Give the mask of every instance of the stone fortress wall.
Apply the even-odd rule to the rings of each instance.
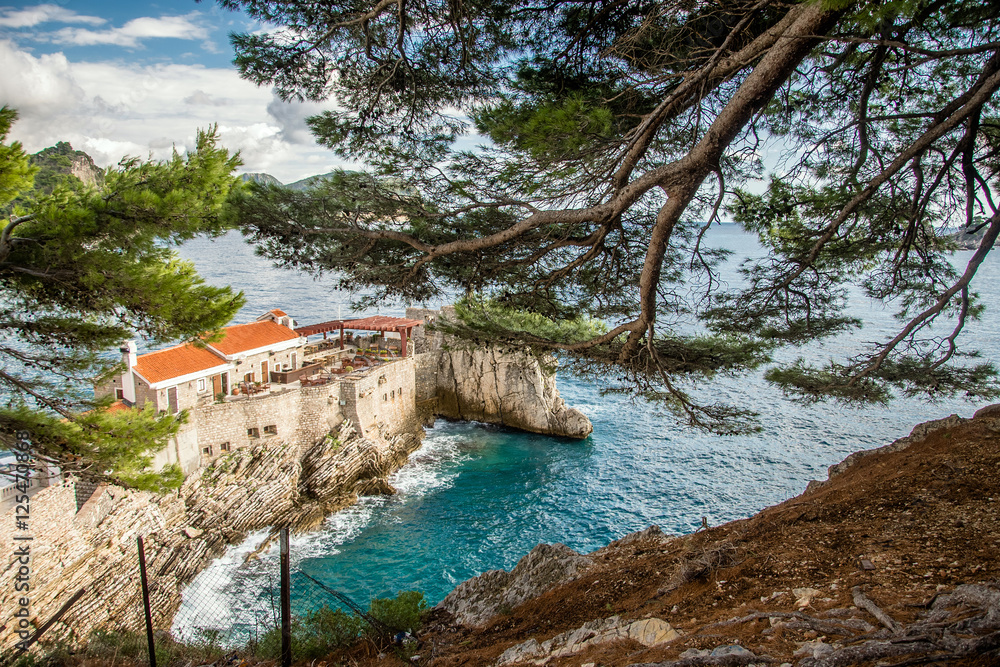
[[[83,636],[91,629],[109,623],[139,629],[135,535],[147,536],[147,555],[156,579],[154,605],[160,612],[154,623],[168,628],[184,585],[214,557],[251,530],[290,521],[303,526],[302,517],[322,517],[354,500],[357,495],[391,488],[385,480],[420,443],[420,418],[432,412],[451,419],[471,419],[565,436],[584,437],[591,431],[587,418],[561,403],[554,379],[527,353],[486,347],[473,350],[451,349],[440,334],[417,326],[413,340],[414,354],[322,386],[285,389],[220,403],[198,401],[177,438],[159,455],[157,463],[178,462],[189,476],[180,493],[160,496],[101,486],[86,502],[77,497],[72,479],[39,491],[31,498],[32,526],[37,533],[32,552],[32,621],[37,628],[81,586],[102,593],[84,596],[67,616],[61,631]],[[9,619],[16,605],[13,583],[18,563],[0,564],[0,614]],[[8,546],[15,545],[13,508],[0,516],[0,537]],[[218,467],[208,467],[222,455],[252,462],[235,466],[222,483]],[[448,310],[408,309],[407,317],[433,322]],[[0,644],[12,638],[0,630]]]

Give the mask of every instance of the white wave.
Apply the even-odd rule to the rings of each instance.
[[[224,554],[213,561],[184,588],[180,607],[174,617],[171,631],[174,636],[185,641],[196,641],[205,639],[207,633],[215,631],[228,634],[239,625],[245,625],[267,613],[260,596],[261,589],[248,589],[243,585],[245,576],[241,570],[252,569],[253,561],[244,565],[245,558],[257,549],[268,535],[267,529],[251,533],[242,543],[230,546]]]
[[[247,556],[257,550],[270,533],[267,529],[250,534],[243,542],[227,548],[225,554],[211,562],[182,592],[182,602],[172,624],[172,634],[179,639],[197,641],[213,631],[223,633],[222,641],[227,644],[239,643],[260,632],[260,626],[273,622],[273,599],[278,580],[279,545],[275,540],[253,560],[245,562]],[[292,537],[290,541],[290,563],[294,570],[305,559],[329,557],[340,553],[339,547],[354,540],[375,520],[386,520],[377,516],[380,510],[391,504],[418,498],[432,491],[451,486],[458,473],[456,464],[469,457],[460,447],[466,436],[450,433],[445,429],[429,436],[411,456],[409,461],[388,479],[399,493],[392,497],[376,496],[360,498],[356,504],[330,515],[318,531]]]

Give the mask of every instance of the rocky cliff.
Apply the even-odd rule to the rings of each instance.
[[[67,142],[58,142],[55,146],[49,147],[31,156],[30,160],[32,165],[38,168],[35,178],[35,191],[40,194],[49,194],[58,185],[97,187],[103,183],[104,173],[87,153],[76,150]]]
[[[524,352],[505,351],[487,346],[471,350],[454,349],[440,351],[437,372],[437,414],[450,419],[469,420],[503,425],[527,431],[582,439],[592,432],[593,428],[588,418],[576,409],[567,406],[559,394],[554,373],[545,370],[533,356]]]
[[[469,348],[433,330],[432,325],[439,317],[454,317],[454,308],[448,307],[441,310],[407,308],[407,318],[424,320],[426,326],[417,328],[414,334],[415,347],[419,355],[417,374],[419,401],[434,403],[433,414],[447,419],[476,421],[500,425],[536,433],[575,438],[586,438],[593,430],[592,424],[583,413],[565,404],[558,391],[555,374],[556,360],[551,357],[544,365],[528,352],[487,345]]]
[[[310,530],[332,512],[355,502],[359,494],[392,492],[385,478],[406,461],[408,454],[419,446],[418,426],[382,441],[359,438],[346,422],[338,432],[301,453],[299,447],[276,441],[245,448],[216,459],[213,465],[189,477],[178,494],[159,496],[105,487],[77,514],[72,483],[47,488],[32,498],[31,607],[35,628],[47,619],[81,587],[87,591],[58,625],[46,633],[46,639],[84,637],[94,628],[126,628],[138,630],[142,627],[136,536],[144,536],[154,625],[167,630],[179,605],[181,589],[214,558],[221,555],[227,545],[240,541],[251,531],[287,524],[295,530]],[[11,611],[16,608],[15,580],[19,573],[16,558],[0,572],[0,609]],[[13,545],[15,521],[10,513],[0,518],[0,540]],[[0,632],[0,645],[6,646],[15,641],[11,627]]]
[[[826,667],[929,664],[1000,665],[1000,563],[995,556],[1000,537],[1000,481],[1000,406],[990,406],[965,419],[955,416],[919,425],[906,438],[853,456],[830,468],[829,479],[750,518],[680,536],[667,536],[653,526],[590,554],[578,554],[561,545],[535,547],[511,572],[491,571],[460,585],[435,608],[432,624],[422,636],[426,666],[476,665],[513,666],[694,667],[698,665],[772,665],[783,667]]]

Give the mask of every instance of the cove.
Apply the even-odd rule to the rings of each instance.
[[[736,437],[714,436],[686,429],[656,407],[615,396],[601,396],[598,387],[561,373],[558,386],[565,401],[589,416],[596,430],[584,441],[561,440],[468,423],[438,422],[409,462],[389,480],[399,490],[395,496],[364,498],[355,506],[332,515],[317,532],[292,538],[292,565],[360,602],[406,590],[422,590],[433,605],[461,581],[489,569],[510,568],[538,542],[561,542],[579,551],[590,551],[628,533],[657,523],[668,534],[695,531],[704,517],[713,525],[746,516],[803,490],[808,480],[825,478],[827,467],[854,451],[878,446],[907,434],[914,424],[954,413],[969,415],[979,404],[958,400],[940,401],[898,400],[887,407],[852,409],[833,404],[804,406],[791,402],[756,377],[726,380],[703,389],[717,398],[744,402],[760,412],[764,429],[760,434]],[[328,286],[271,267],[233,235],[182,249],[210,281],[231,283],[247,292],[246,320],[274,306],[305,322],[348,309],[346,297],[330,291]],[[232,609],[260,607],[259,591],[267,585],[267,572],[276,572],[277,548],[246,564],[239,555],[248,552],[262,536],[256,534],[202,574],[188,588],[174,627],[196,617],[195,601],[223,602]],[[873,340],[894,324],[889,313],[878,306],[861,302],[856,311],[870,324],[864,335]],[[989,310],[986,321],[974,325],[974,338],[989,358],[997,359],[997,315]],[[1000,303],[999,265],[992,257],[983,269],[979,288],[987,303]],[[734,228],[721,230],[715,240],[740,252],[748,247],[747,237]],[[206,272],[212,256],[236,257],[239,270],[231,275],[220,266]],[[299,609],[317,599],[307,586],[292,585]],[[834,339],[817,354],[834,354],[848,341]]]

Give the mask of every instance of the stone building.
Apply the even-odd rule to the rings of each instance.
[[[204,348],[188,343],[138,356],[134,341],[127,342],[121,349],[126,368],[122,374],[94,389],[98,398],[112,393],[126,406],[142,407],[149,401],[156,410],[175,414],[181,410],[209,404],[229,394],[241,382],[253,383],[269,381],[270,371],[285,368],[296,368],[300,361],[306,340],[292,329],[294,321],[281,310],[272,310],[251,323],[225,327],[218,340],[206,341]]]
[[[106,384],[94,388],[98,398],[114,393],[118,401],[111,408],[119,410],[151,404],[156,410],[172,414],[187,410],[190,417],[166,447],[154,459],[153,468],[176,463],[188,474],[231,451],[274,437],[298,445],[315,443],[348,418],[363,436],[375,437],[379,434],[395,432],[399,425],[416,419],[415,359],[398,358],[335,377],[329,374],[317,383],[284,382],[289,372],[305,366],[306,328],[295,331],[296,322],[283,311],[276,309],[262,315],[254,322],[226,327],[217,340],[208,339],[203,346],[186,344],[137,356],[134,341],[122,347],[126,370]],[[305,370],[310,373],[322,365],[312,365]],[[406,322],[398,318],[381,318],[395,322]]]

